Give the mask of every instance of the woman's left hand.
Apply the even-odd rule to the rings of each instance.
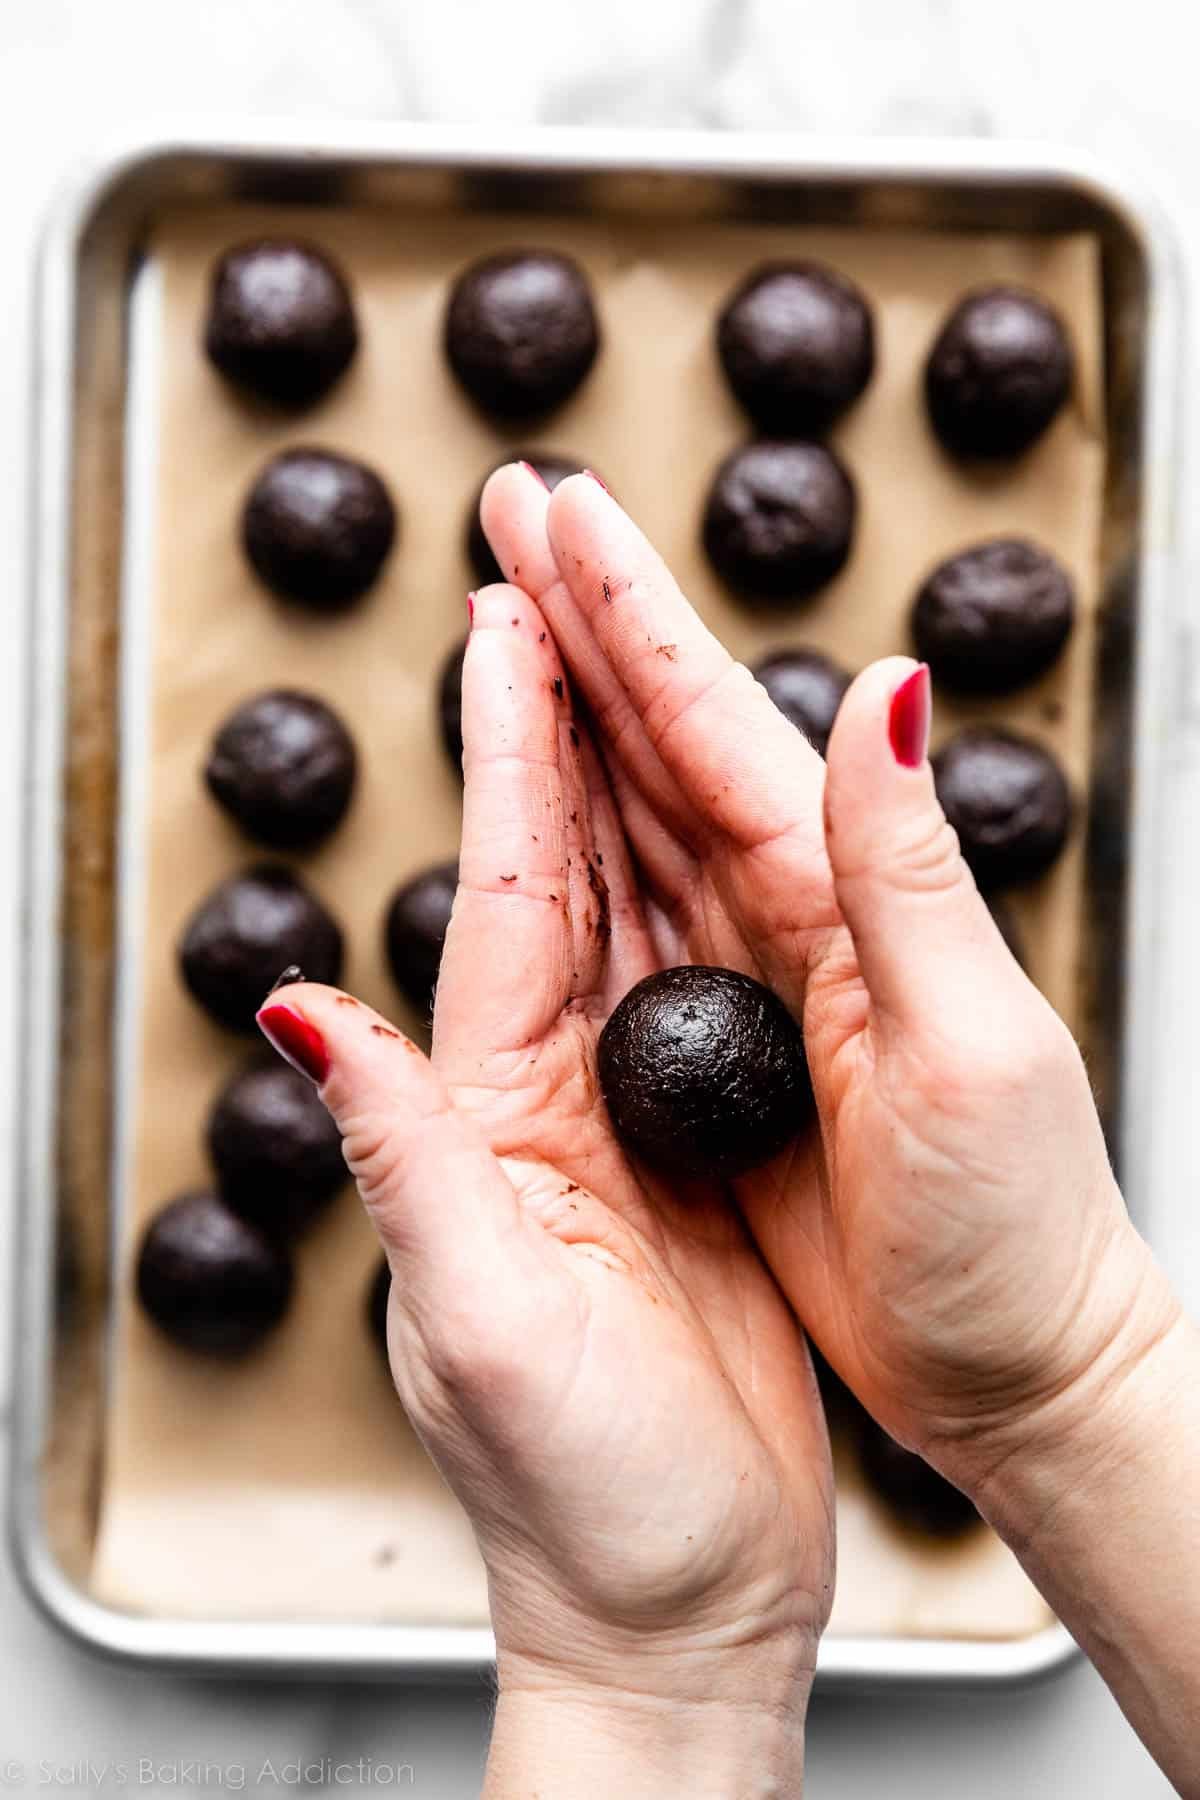
[[[502,585],[478,595],[464,669],[465,805],[460,881],[438,986],[432,1064],[389,1023],[337,991],[302,983],[273,995],[259,1016],[267,1036],[316,1078],[393,1271],[388,1336],[393,1374],[408,1414],[473,1522],[488,1571],[501,1694],[489,1792],[750,1793],[796,1790],[807,1691],[833,1591],[833,1496],[826,1432],[803,1336],[723,1190],[690,1184],[686,1195],[631,1165],[613,1136],[596,1081],[596,1039],[611,1009],[634,982],[659,965],[607,779],[573,711],[555,644],[534,601]]]
[[[876,1420],[967,1492],[998,1528],[1018,1537],[1029,1503],[1012,1478],[1039,1491],[1047,1467],[1066,1488],[1087,1463],[1109,1393],[1177,1326],[1180,1306],[1130,1223],[1110,1167],[1083,1060],[1068,1031],[1007,950],[938,803],[928,752],[929,673],[902,656],[869,664],[843,698],[824,761],[701,620],[643,534],[596,481],[572,476],[551,497],[530,469],[508,464],[488,480],[481,513],[497,558],[537,595],[592,718],[630,843],[653,901],[658,941],[668,961],[724,964],[762,979],[802,1023],[819,1122],[770,1165],[736,1184],[736,1197],[769,1267],[823,1354]]]

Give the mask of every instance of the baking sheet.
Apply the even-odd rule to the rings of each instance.
[[[362,1298],[378,1252],[349,1192],[299,1252],[296,1301],[281,1331],[243,1366],[211,1366],[163,1342],[129,1302],[129,1266],[144,1221],[176,1192],[206,1178],[200,1133],[214,1089],[246,1049],[210,1025],[179,986],[173,950],[186,917],[211,885],[255,856],[204,794],[198,774],[211,733],[233,703],[268,682],[309,686],[332,700],[355,730],[364,762],[350,819],[325,848],[295,862],[347,928],[347,985],[404,1019],[382,961],[381,913],[397,880],[456,847],[460,792],[433,725],[434,671],[465,627],[462,513],[483,472],[515,442],[474,415],[447,374],[438,347],[446,284],[454,269],[486,249],[537,241],[575,254],[596,280],[607,343],[591,381],[533,442],[593,463],[655,539],[714,628],[746,659],[785,642],[816,644],[852,667],[905,645],[904,619],[918,578],[940,557],[984,535],[1020,530],[1050,547],[1076,576],[1082,615],[1066,657],[1044,680],[1004,702],[936,709],[935,739],[968,717],[1001,717],[1054,747],[1080,792],[1088,764],[1088,710],[1103,466],[1098,265],[1091,238],[1021,239],[621,221],[203,209],[164,220],[150,248],[162,295],[147,422],[159,451],[144,660],[144,741],[125,746],[141,777],[128,792],[127,842],[139,844],[124,898],[124,942],[139,947],[137,991],[127,992],[128,1060],[112,1392],[93,1590],[110,1603],[181,1617],[387,1618],[415,1622],[485,1622],[486,1591],[468,1526],[408,1430],[363,1323]],[[778,255],[825,257],[859,281],[877,307],[878,367],[868,394],[832,438],[860,482],[860,524],[849,567],[817,601],[789,617],[744,611],[711,576],[698,545],[698,516],[711,468],[746,432],[712,356],[712,327],[719,302],[750,265]],[[922,356],[948,306],[966,286],[993,279],[1026,281],[1056,303],[1072,323],[1081,372],[1074,403],[1018,467],[968,477],[938,455],[918,400]],[[209,264],[237,238],[289,230],[317,240],[343,261],[355,287],[364,341],[351,375],[316,409],[291,423],[234,399],[198,349]],[[368,459],[388,478],[401,509],[401,541],[383,580],[362,609],[340,620],[308,621],[276,606],[244,567],[235,530],[242,496],[259,465],[282,446],[315,442]],[[892,1635],[1021,1637],[1045,1625],[1046,1610],[1005,1549],[984,1530],[947,1550],[900,1533],[839,1458],[839,1589],[831,1630]],[[1049,878],[1019,901],[1034,976],[1070,1020],[1076,1013],[1083,834]]]

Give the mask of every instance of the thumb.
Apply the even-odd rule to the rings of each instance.
[[[456,1111],[442,1081],[421,1051],[396,1027],[352,996],[322,985],[299,982],[272,993],[256,1015],[261,1032],[285,1059],[313,1081],[342,1136],[345,1159],[392,1268],[413,1308],[434,1318],[448,1302],[456,1313],[486,1289],[494,1313],[496,1288],[499,1271],[530,1250],[514,1189],[475,1126]]]
[[[911,1028],[937,1020],[977,1017],[988,992],[1010,992],[1013,980],[1024,981],[979,892],[937,798],[927,754],[931,711],[929,669],[906,658],[893,657],[869,665],[852,684],[838,711],[828,748],[825,793],[825,835],[838,904],[854,942],[858,962],[874,1007],[902,1027]]]

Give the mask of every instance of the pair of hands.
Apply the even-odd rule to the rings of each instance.
[[[460,884],[441,969],[431,1061],[367,1009],[310,984],[273,998],[263,1028],[288,1011],[321,1040],[328,1067],[321,1089],[392,1268],[389,1353],[403,1404],[474,1523],[489,1574],[503,1710],[620,1708],[637,1724],[673,1711],[686,1718],[673,1755],[722,1704],[785,1739],[802,1714],[834,1583],[833,1496],[827,1437],[804,1330],[877,1419],[1015,1532],[1013,1468],[1049,1466],[1174,1323],[1174,1307],[1127,1222],[1075,1043],[1006,950],[937,805],[927,758],[928,675],[900,657],[870,666],[845,697],[824,764],[704,626],[645,539],[597,481],[580,475],[549,495],[531,469],[514,464],[493,475],[483,498],[483,525],[510,582],[476,595],[463,679],[465,797]],[[764,980],[803,1024],[819,1124],[760,1172],[685,1199],[627,1157],[611,1130],[595,1078],[597,1034],[623,993],[650,971],[682,962],[728,965]]]

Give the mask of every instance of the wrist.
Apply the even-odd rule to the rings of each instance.
[[[654,1633],[600,1634],[580,1639],[570,1652],[507,1647],[501,1639],[497,1649],[497,1680],[500,1695],[540,1697],[635,1698],[648,1704],[659,1703],[665,1708],[719,1703],[734,1711],[756,1704],[769,1712],[785,1714],[797,1703],[806,1706],[816,1667],[818,1642],[805,1630],[765,1632],[731,1626],[704,1633],[696,1629],[685,1634],[665,1628]]]
[[[1095,1497],[1123,1471],[1148,1457],[1160,1465],[1172,1404],[1184,1364],[1194,1367],[1194,1335],[1163,1272],[1130,1225],[1086,1302],[1092,1316],[1084,1337],[1087,1350],[1065,1360],[1076,1365],[1069,1379],[1055,1384],[973,1451],[973,1461],[962,1484],[998,1532],[1019,1554],[1054,1534],[1064,1508],[1095,1505]]]
[[[786,1712],[798,1695],[806,1704],[832,1593],[832,1556],[821,1587],[803,1581],[802,1570],[781,1566],[768,1582],[750,1583],[736,1593],[708,1594],[703,1588],[682,1598],[660,1590],[634,1595],[635,1604],[599,1613],[565,1598],[555,1584],[508,1579],[489,1560],[489,1591],[500,1695],[636,1696],[668,1706],[720,1701],[735,1709],[755,1701],[772,1711]]]
[[[539,1792],[564,1800],[612,1792],[630,1800],[676,1793],[704,1797],[799,1795],[802,1773],[805,1719],[832,1583],[831,1558],[823,1585],[806,1582],[785,1556],[776,1559],[770,1578],[748,1579],[734,1592],[713,1590],[702,1581],[686,1592],[649,1588],[599,1612],[514,1568],[513,1558],[489,1560],[491,1609],[497,1644],[498,1701],[485,1792],[488,1800]]]
[[[563,1799],[619,1792],[625,1800],[659,1800],[666,1793],[685,1793],[697,1800],[762,1800],[801,1792],[805,1720],[813,1673],[809,1664],[747,1650],[742,1668],[709,1668],[716,1691],[703,1695],[704,1663],[692,1662],[671,1693],[659,1667],[644,1672],[634,1660],[626,1669],[624,1679],[582,1680],[568,1671],[500,1663],[500,1686],[484,1800],[542,1791]]]
[[[1200,1491],[1200,1334],[1183,1314],[1158,1271],[1148,1275],[1127,1323],[1085,1388],[1071,1397],[1054,1431],[1040,1430],[1021,1453],[1013,1452],[979,1497],[983,1510],[1112,1689],[1128,1718],[1180,1793],[1200,1793],[1200,1760],[1196,1732],[1200,1695],[1200,1600],[1190,1576]]]

